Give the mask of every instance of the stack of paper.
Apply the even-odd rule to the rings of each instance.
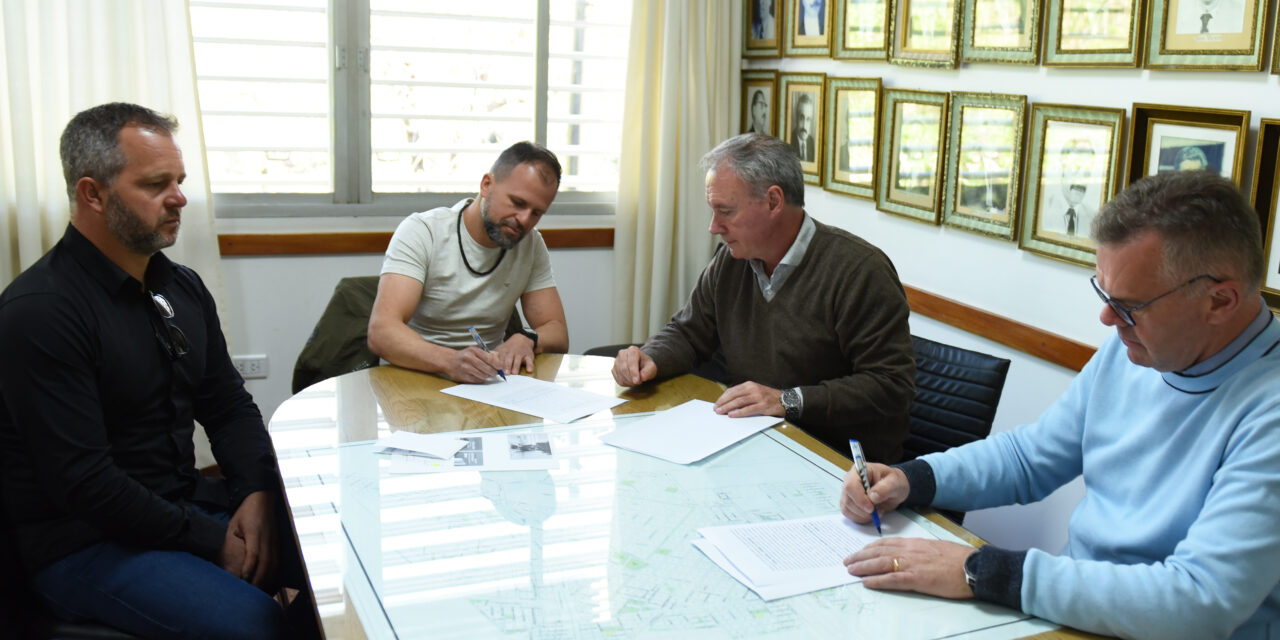
[[[733,418],[715,413],[712,403],[701,400],[691,400],[685,403],[603,435],[600,442],[682,464],[688,464],[702,459],[771,426],[782,422],[782,418],[767,416]]]
[[[562,423],[568,423],[585,416],[622,404],[626,400],[613,396],[607,396],[569,387],[523,375],[508,375],[506,380],[495,377],[481,384],[461,384],[443,389],[443,393],[480,402]]]
[[[860,578],[849,575],[842,560],[878,538],[873,525],[858,525],[838,513],[811,518],[703,528],[697,531],[704,537],[692,543],[711,560],[766,601],[860,581]],[[924,528],[895,512],[890,512],[882,519],[885,535],[932,538]]]

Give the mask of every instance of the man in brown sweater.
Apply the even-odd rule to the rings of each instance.
[[[767,415],[783,417],[847,456],[849,438],[860,440],[869,460],[898,461],[908,432],[908,408],[914,393],[914,361],[908,324],[909,308],[892,262],[877,248],[848,232],[816,222],[804,212],[804,188],[800,162],[785,142],[753,132],[726,140],[702,158],[712,218],[709,231],[723,240],[685,305],[662,330],[641,346],[620,351],[612,372],[619,385],[630,386],[685,373],[721,349],[731,385],[715,403],[716,412],[732,416]]]

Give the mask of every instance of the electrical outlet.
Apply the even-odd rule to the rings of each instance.
[[[250,355],[232,356],[233,365],[244,379],[262,379],[268,377],[268,357],[265,355],[258,355]]]

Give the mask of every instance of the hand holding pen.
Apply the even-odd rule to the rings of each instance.
[[[867,463],[861,456],[861,447],[857,446],[859,457],[855,459],[855,465],[848,472],[845,477],[840,502],[841,512],[849,519],[859,523],[867,523],[881,512],[892,511],[905,501],[910,492],[910,485],[905,474],[901,469],[877,463]],[[861,469],[866,474],[859,473],[858,459],[862,461]]]
[[[865,492],[870,500],[871,486],[862,449],[859,442],[854,439],[850,439],[849,441],[853,463],[853,469],[857,472]],[[872,507],[871,516],[878,534],[882,534],[882,530],[881,523],[878,511],[873,502]]]
[[[487,354],[492,353],[473,326],[468,328],[468,329],[478,346]],[[505,373],[501,368],[497,369],[498,374],[505,382],[506,378]]]

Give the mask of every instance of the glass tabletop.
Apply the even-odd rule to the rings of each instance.
[[[844,470],[776,431],[766,430],[696,464],[681,465],[600,444],[600,435],[651,414],[597,416],[567,425],[537,424],[466,432],[535,431],[549,435],[558,465],[551,470],[395,474],[388,455],[375,452],[373,441],[320,443],[316,446],[285,448],[279,464],[320,613],[341,608],[357,613],[362,633],[370,638],[466,638],[509,636],[542,638],[733,637],[1003,638],[1024,636],[1054,627],[1000,607],[868,590],[857,584],[766,602],[717,567],[691,544],[700,527],[822,515],[835,511]],[[305,401],[292,429],[271,427],[278,448],[305,430]],[[371,438],[391,432],[379,410],[367,433]],[[940,538],[955,539],[931,521],[910,515]]]

